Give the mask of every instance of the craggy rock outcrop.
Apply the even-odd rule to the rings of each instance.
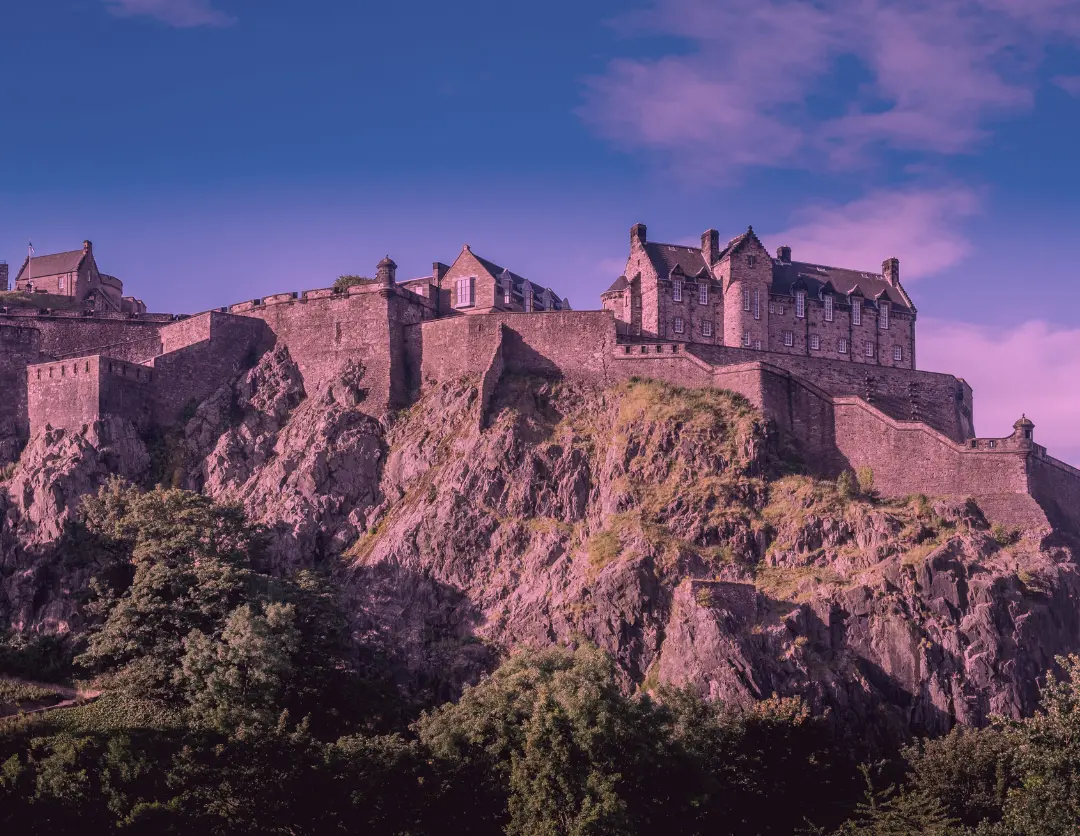
[[[78,620],[78,598],[91,576],[94,568],[73,565],[60,542],[68,523],[74,519],[84,495],[95,493],[113,474],[137,483],[145,477],[151,461],[143,440],[130,422],[108,415],[76,432],[48,428],[31,439],[10,476],[0,484],[0,615],[13,628],[65,632]]]
[[[943,730],[954,722],[983,723],[991,714],[1020,715],[1034,708],[1036,680],[1058,653],[1080,650],[1080,585],[1072,542],[1062,533],[990,530],[977,506],[961,498],[874,501],[853,488],[800,475],[798,461],[757,412],[738,396],[638,381],[603,390],[507,376],[485,405],[476,380],[428,386],[411,409],[382,420],[365,412],[364,366],[349,362],[323,389],[308,393],[285,346],[278,346],[232,386],[222,388],[154,448],[154,468],[131,427],[105,422],[80,435],[33,441],[8,483],[3,534],[6,610],[16,623],[60,624],[64,619],[25,594],[34,548],[55,538],[82,494],[94,490],[109,472],[163,480],[240,504],[269,530],[276,569],[319,564],[336,574],[351,605],[357,635],[396,661],[402,685],[423,698],[445,698],[489,668],[505,648],[590,640],[614,654],[629,688],[651,688],[666,681],[738,705],[775,694],[800,696],[840,717],[882,721],[896,730]]]

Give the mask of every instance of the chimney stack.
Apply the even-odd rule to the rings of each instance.
[[[376,281],[383,287],[394,287],[396,283],[396,263],[387,255],[384,259],[377,264]]]
[[[83,252],[86,254],[92,254],[92,242],[88,240],[84,240],[83,245]]]
[[[777,250],[777,258],[783,263],[791,263],[791,246],[780,246]]]
[[[709,229],[702,234],[701,239],[701,249],[706,262],[710,267],[715,263],[718,257],[720,249],[719,244],[719,232],[715,229]]]
[[[443,263],[435,261],[433,265],[432,275],[434,284],[438,287],[442,288],[442,281],[449,269],[449,266]]]
[[[883,278],[895,287],[899,287],[900,282],[899,275],[899,261],[896,257],[884,260],[882,267],[882,272]]]
[[[638,223],[631,227],[630,232],[631,246],[643,246],[647,241],[647,229],[645,224]]]

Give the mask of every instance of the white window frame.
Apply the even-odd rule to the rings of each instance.
[[[893,349],[893,360],[896,362],[901,362],[903,359],[903,350],[902,346],[896,345]]]
[[[785,346],[789,347],[793,347],[793,331],[783,331],[783,341]]]
[[[676,302],[683,302],[683,282],[679,279],[674,279],[672,282],[672,299]]]
[[[523,296],[523,308],[524,312],[534,312],[534,294],[531,290],[527,290]]]
[[[838,353],[843,354],[848,354],[848,340],[845,338],[839,338],[838,343]]]
[[[753,307],[753,316],[756,321],[761,319],[760,288],[754,288]]]
[[[749,289],[743,289],[742,293],[743,297],[743,310],[747,312],[751,311],[751,294]]]
[[[750,330],[745,330],[743,337],[743,346],[749,348],[751,345]]]
[[[774,303],[770,301],[768,308],[769,314],[771,315],[775,314],[775,305]]]
[[[781,303],[778,308],[778,315],[782,316],[785,315],[785,311],[786,309],[785,304]]]
[[[754,340],[754,350],[758,351],[762,350],[762,344],[761,340]]]
[[[871,358],[875,357],[874,342],[867,340],[865,343],[865,356]]]
[[[816,334],[810,336],[810,346],[811,350],[820,350],[820,336]]]
[[[805,318],[806,310],[806,293],[803,291],[797,291],[795,295],[796,308],[795,311],[796,318]]]
[[[713,324],[711,320],[704,320],[701,324],[703,336],[708,337],[713,337]]]
[[[824,317],[825,321],[830,322],[834,321],[834,298],[830,295],[826,295],[824,301]]]
[[[699,304],[704,305],[708,305],[709,301],[709,288],[706,282],[702,281],[699,285]]]
[[[675,317],[674,320],[673,329],[674,333],[679,334],[684,334],[684,321],[682,317]]]
[[[856,326],[861,325],[862,303],[859,299],[852,300],[852,324]]]
[[[879,310],[879,324],[880,330],[889,330],[889,323],[890,303],[884,301],[880,303]]]
[[[65,287],[65,276],[61,275],[58,278],[58,289],[62,291]]]
[[[456,279],[455,291],[456,299],[455,308],[471,307],[475,305],[475,277],[464,277]]]

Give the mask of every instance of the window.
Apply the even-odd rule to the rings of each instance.
[[[702,332],[703,336],[707,337],[711,337],[713,334],[713,323],[710,321],[703,321],[701,324]]]
[[[865,357],[874,357],[874,343],[870,341],[865,341]]]
[[[824,300],[824,317],[825,321],[830,322],[834,321],[834,300],[831,295],[827,295]]]
[[[815,334],[810,336],[810,348],[813,350],[820,350],[820,336]]]
[[[761,316],[760,293],[760,289],[754,289],[753,308],[753,315],[755,320],[760,320]]]
[[[672,281],[672,297],[674,302],[683,302],[683,283],[681,279],[677,279]]]
[[[531,289],[526,289],[523,298],[523,308],[525,312],[532,312],[534,309],[534,297]]]
[[[852,324],[857,326],[861,324],[861,320],[862,304],[861,300],[855,299],[852,303]]]
[[[512,285],[510,281],[505,281],[503,285],[503,291],[504,305],[510,305],[512,302]]]
[[[894,346],[893,351],[893,360],[898,362],[903,360],[903,350],[901,346]]]
[[[783,331],[783,337],[784,345],[789,347],[793,346],[793,332],[789,331]]]
[[[743,340],[743,347],[750,347],[751,343],[750,332],[748,331],[744,331]]]
[[[755,257],[754,255],[751,255],[747,256],[747,263],[749,267],[754,267],[755,263]]]
[[[475,277],[457,278],[456,285],[456,303],[455,307],[466,307],[474,305],[474,297]]]
[[[774,314],[775,312],[775,306],[773,302],[770,302],[768,308],[770,315]]]
[[[778,314],[782,316],[785,314],[785,305],[781,303],[778,307]]]
[[[707,284],[703,281],[699,285],[699,303],[706,306],[709,302],[709,289]]]
[[[684,321],[682,317],[675,317],[674,322],[674,332],[678,334],[684,333]]]
[[[755,340],[754,343],[754,349],[758,351],[762,350],[762,344],[761,340]]]
[[[879,325],[881,330],[888,330],[889,326],[889,322],[890,304],[887,302],[881,302],[879,310]]]
[[[743,289],[743,310],[749,312],[751,309],[751,294],[749,289]]]
[[[796,318],[805,318],[805,303],[806,295],[804,291],[796,291]]]
[[[846,354],[848,351],[848,342],[846,338],[839,338],[838,343],[838,353],[842,354]]]
[[[65,287],[65,276],[59,276],[58,281],[58,289],[63,290]]]

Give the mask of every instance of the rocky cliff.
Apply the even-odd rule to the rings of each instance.
[[[991,530],[974,504],[956,497],[878,501],[868,486],[816,481],[800,469],[798,456],[742,398],[722,392],[680,390],[645,380],[600,390],[540,379],[503,378],[486,406],[476,379],[427,387],[412,408],[386,419],[366,412],[363,365],[349,362],[326,387],[308,393],[287,349],[278,346],[232,386],[223,387],[164,437],[144,439],[121,420],[108,419],[76,433],[46,432],[33,439],[2,486],[0,618],[20,629],[78,630],[81,595],[93,570],[66,555],[65,524],[77,515],[79,499],[115,473],[136,482],[162,481],[240,504],[270,532],[270,558],[278,571],[314,564],[334,572],[348,597],[358,639],[376,643],[394,661],[402,686],[423,697],[445,697],[486,670],[501,651],[513,645],[592,641],[616,657],[628,689],[668,682],[734,703],[796,693],[840,716],[882,720],[897,729],[944,730],[955,721],[981,724],[990,714],[1021,715],[1034,707],[1036,679],[1057,654],[1080,648],[1080,587],[1072,539],[1065,532]]]

